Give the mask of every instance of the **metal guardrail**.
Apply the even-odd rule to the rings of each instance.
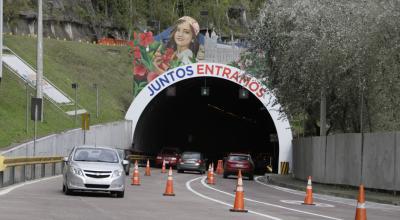
[[[155,156],[144,155],[132,154],[127,156],[127,160],[129,160],[133,165],[135,161],[138,161],[138,164],[143,165],[144,165],[148,162],[146,161],[149,160],[151,165],[153,162],[154,164]]]
[[[48,176],[52,176],[56,175],[61,174],[64,166],[63,157],[58,156],[56,157],[23,157],[7,158],[3,156],[0,156],[0,188],[11,185],[17,183],[24,182],[28,180],[32,180]]]

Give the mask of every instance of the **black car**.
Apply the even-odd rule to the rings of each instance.
[[[181,173],[185,171],[197,171],[201,173],[202,174],[204,174],[206,170],[206,159],[205,159],[203,154],[199,152],[193,151],[186,151],[184,152],[183,152],[177,164],[177,169],[178,173]]]

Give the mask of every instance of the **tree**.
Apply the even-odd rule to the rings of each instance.
[[[394,97],[390,91],[399,91],[400,43],[399,35],[400,31],[400,5],[398,1],[375,1],[371,0],[359,2],[342,0],[332,1],[323,1],[301,0],[289,1],[269,0],[260,11],[259,23],[254,29],[251,41],[253,46],[250,51],[265,51],[265,68],[256,70],[255,74],[266,79],[267,83],[274,92],[282,106],[281,110],[294,119],[305,118],[304,125],[309,125],[306,132],[314,135],[318,133],[319,123],[319,108],[321,87],[326,90],[327,104],[327,120],[329,132],[360,132],[360,114],[362,108],[367,131],[374,131],[392,129],[400,129],[399,107],[399,97]],[[377,98],[372,92],[377,90],[385,97]],[[379,111],[379,106],[385,103],[386,111]],[[364,106],[360,107],[361,99],[361,93],[365,99]],[[392,86],[387,88],[387,82]]]

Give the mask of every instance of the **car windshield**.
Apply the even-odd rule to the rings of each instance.
[[[191,152],[189,153],[183,153],[182,155],[182,159],[201,159],[201,154],[196,152]]]
[[[230,156],[229,156],[228,160],[234,161],[238,161],[249,160],[249,157],[248,156],[240,155],[232,155]]]
[[[79,161],[98,162],[117,163],[119,162],[118,157],[118,156],[114,150],[99,148],[80,148],[75,151],[74,158],[75,161]]]

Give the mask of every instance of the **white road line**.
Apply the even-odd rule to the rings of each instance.
[[[321,195],[313,192],[314,198],[321,200],[347,205],[351,206],[355,208],[357,203],[355,199],[351,199],[339,197],[336,197],[328,195]],[[305,196],[305,192],[300,191],[286,188],[268,184],[264,183],[259,180],[263,176],[259,176],[255,178],[256,182],[265,186],[278,190],[297,195]],[[386,204],[377,203],[373,202],[368,202],[367,200],[366,204],[368,209],[369,208],[379,209],[394,210],[399,211],[400,207],[392,205]]]
[[[13,185],[4,189],[0,190],[0,196],[7,194],[15,189],[28,185],[43,181],[49,180],[60,176],[62,175],[58,175],[56,176],[49,177],[47,178],[43,178],[36,180],[35,180],[24,182],[20,184]]]
[[[206,178],[204,177],[199,177],[195,178],[186,182],[186,188],[190,191],[199,196],[205,199],[207,199],[215,202],[221,204],[231,207],[232,207],[232,204],[229,204],[219,200],[211,198],[200,193],[192,189],[190,185],[192,182],[197,180],[201,178]],[[250,210],[248,210],[248,212],[254,214],[271,219],[276,220],[282,220],[282,219],[272,216],[257,212]]]
[[[340,220],[344,220],[342,219],[333,217],[319,214],[305,211],[295,209],[286,207],[284,206],[259,201],[246,198],[244,199],[251,202],[253,202],[270,206],[287,210],[301,213],[325,218],[329,219]],[[203,178],[201,181],[202,185],[208,188],[224,194],[234,197],[236,195],[211,187],[205,183],[205,178],[207,177],[203,177]]]

